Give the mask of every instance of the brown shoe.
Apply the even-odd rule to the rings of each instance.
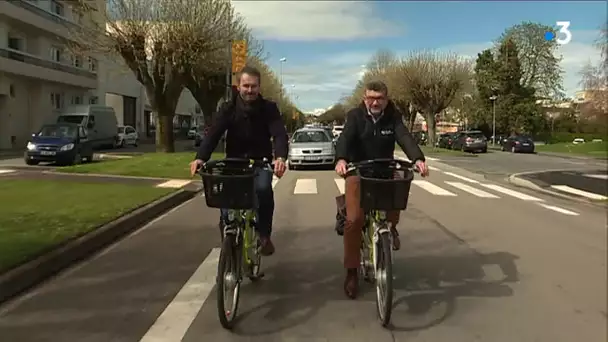
[[[399,250],[401,246],[399,236],[399,234],[396,228],[392,228],[391,230],[392,238],[392,249],[395,251]]]
[[[275,248],[270,238],[261,238],[261,254],[264,256],[269,256],[275,253]]]
[[[354,268],[355,269],[347,269],[347,273],[344,284],[344,289],[346,296],[350,298],[350,299],[354,299],[357,297],[358,293],[358,269]]]

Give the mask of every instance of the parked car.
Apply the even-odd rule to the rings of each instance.
[[[516,136],[511,136],[504,140],[501,147],[501,151],[510,151],[513,153],[534,153],[535,147],[533,140],[529,137],[522,135],[514,135]]]
[[[138,134],[136,130],[131,126],[118,126],[118,140],[117,147],[123,147],[126,145],[132,145],[136,147],[138,146]]]
[[[436,147],[443,148],[447,148],[447,144],[448,140],[451,135],[451,133],[444,133],[439,135],[436,143]]]
[[[476,152],[487,153],[487,140],[481,131],[463,131],[458,133],[458,135],[452,143],[452,149],[456,150],[460,150],[464,152]]]
[[[37,165],[41,162],[55,163],[61,165],[67,165],[78,164],[84,161],[93,161],[93,143],[88,139],[87,132],[82,125],[70,123],[53,124],[43,125],[39,131],[32,134],[31,140],[27,143],[26,150],[24,154],[24,160],[27,165]]]
[[[197,132],[198,134],[198,129],[195,127],[191,128],[190,129],[187,133],[187,138],[193,140],[191,139],[195,139]]]
[[[339,125],[337,125],[333,127],[332,133],[334,138],[337,138],[341,134],[344,127],[345,126]]]
[[[335,144],[331,136],[323,128],[305,128],[295,131],[290,142],[289,155],[288,160],[290,169],[294,170],[302,166],[324,165],[333,166],[335,158]]]
[[[85,128],[89,142],[95,149],[106,147],[115,148],[118,143],[118,125],[115,112],[112,107],[97,105],[74,105],[61,110],[57,118],[57,124],[68,123],[81,125]]]

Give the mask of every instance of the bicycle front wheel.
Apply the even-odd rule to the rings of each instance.
[[[237,250],[238,246],[234,235],[227,235],[222,244],[218,266],[216,281],[217,304],[219,319],[222,326],[226,329],[232,329],[237,315],[239,299],[240,289],[239,269],[240,263],[237,257]]]
[[[390,234],[389,232],[384,232],[379,237],[378,241],[376,242],[375,255],[376,263],[375,267],[376,285],[376,297],[378,316],[383,326],[386,327],[390,322],[393,303],[393,285],[392,262],[392,256]]]

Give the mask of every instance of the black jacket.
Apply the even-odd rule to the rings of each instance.
[[[230,101],[223,104],[220,108],[216,119],[209,131],[207,136],[203,139],[195,158],[208,161],[224,133],[227,131],[226,140],[226,158],[249,158],[258,160],[264,158],[273,159],[273,145],[270,138],[274,138],[274,157],[286,159],[288,154],[288,139],[286,129],[279,110],[275,102],[259,97],[256,104],[257,111],[246,115],[237,110],[237,95]]]
[[[346,114],[346,122],[337,144],[336,155],[337,160],[343,159],[349,162],[355,162],[373,159],[390,158],[394,158],[395,143],[396,141],[411,161],[414,162],[418,160],[425,161],[424,155],[403,123],[402,116],[390,101],[383,114],[375,124],[372,118],[368,113],[366,108],[363,103],[358,107],[351,110]]]

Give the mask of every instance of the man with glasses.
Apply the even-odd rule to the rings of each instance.
[[[424,178],[429,174],[424,155],[403,123],[402,116],[388,98],[388,88],[383,82],[375,81],[366,84],[363,102],[360,106],[348,112],[346,116],[346,122],[337,146],[335,171],[343,177],[347,172],[347,162],[356,162],[373,159],[388,158],[394,158],[395,142],[399,144],[410,160],[414,162]],[[345,182],[346,219],[343,236],[344,246],[344,266],[347,271],[344,287],[345,294],[350,298],[356,298],[358,290],[358,270],[360,263],[360,247],[364,222],[364,213],[360,206],[360,178],[356,176],[348,176]],[[388,213],[393,237],[393,249],[397,251],[400,247],[400,242],[396,228],[400,211]]]

